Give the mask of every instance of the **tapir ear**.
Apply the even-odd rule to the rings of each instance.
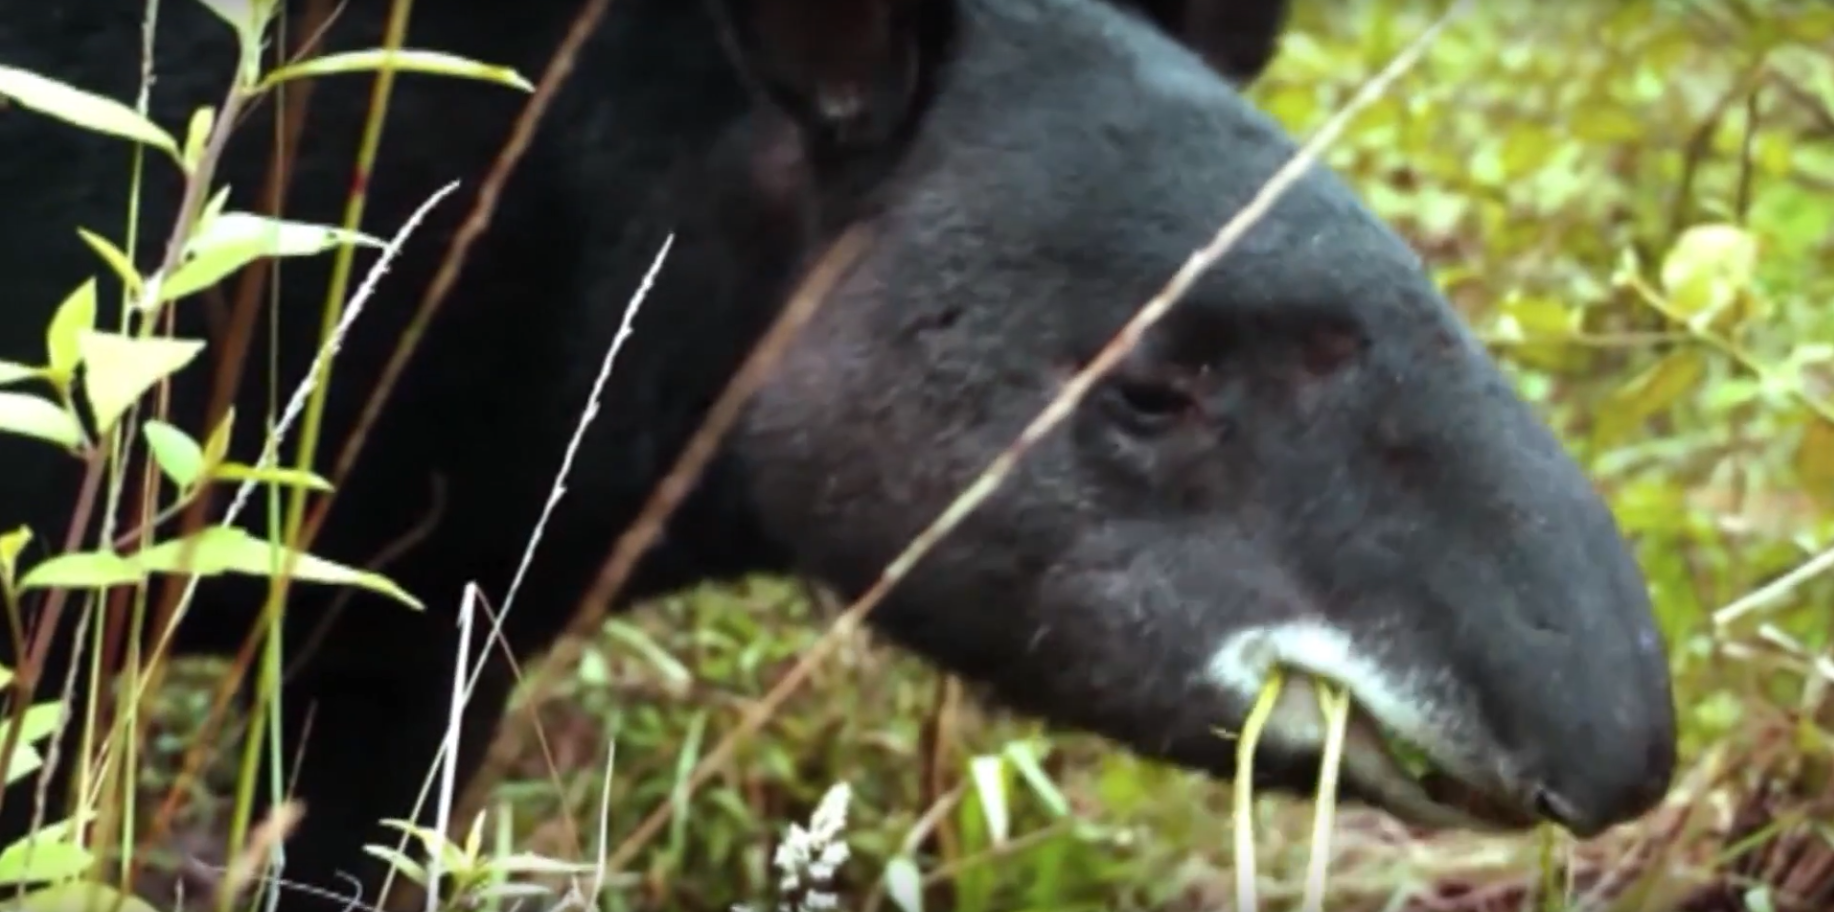
[[[738,65],[771,100],[801,126],[817,144],[845,148],[868,147],[889,139],[916,114],[925,81],[943,49],[951,0],[711,0]]]
[[[1238,86],[1244,88],[1253,83],[1271,63],[1290,15],[1290,0],[1118,0],[1123,5],[1134,7],[1154,21],[1164,30],[1202,56],[1212,68]]]

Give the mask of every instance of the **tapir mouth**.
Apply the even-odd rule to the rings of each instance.
[[[1341,781],[1352,792],[1406,823],[1426,828],[1483,831],[1522,831],[1538,826],[1541,818],[1497,784],[1479,784],[1449,771],[1453,765],[1436,761],[1430,752],[1379,719],[1353,695],[1343,747]],[[1290,676],[1280,701],[1294,700],[1317,705],[1314,680],[1309,674]]]
[[[1445,771],[1422,749],[1396,733],[1358,703],[1353,705],[1346,745],[1345,765],[1357,787],[1379,792],[1384,804],[1398,817],[1420,825],[1485,830],[1526,830],[1539,824],[1539,817],[1493,789],[1481,787]]]

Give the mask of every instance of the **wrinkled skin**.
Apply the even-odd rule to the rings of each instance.
[[[551,112],[311,550],[360,565],[418,525],[425,536],[382,568],[430,606],[420,615],[362,593],[333,615],[325,587],[295,586],[287,644],[324,637],[288,682],[286,754],[310,725],[297,785],[308,814],[289,846],[287,878],[339,891],[338,871],[377,876],[357,846],[380,837],[376,819],[404,815],[443,731],[455,635],[450,613],[470,580],[500,601],[627,299],[667,231],[677,236],[507,623],[508,640],[526,658],[548,646],[603,557],[807,267],[850,224],[869,227],[871,242],[772,375],[625,595],[627,601],[752,572],[801,572],[853,596],[988,463],[1101,345],[1294,152],[1294,142],[1237,93],[1273,59],[1281,3],[1059,0],[717,0],[616,0]],[[1548,431],[1510,389],[1406,247],[1329,172],[1315,167],[870,618],[877,630],[1014,707],[1223,778],[1234,768],[1228,739],[1276,662],[1344,682],[1363,709],[1352,735],[1346,790],[1420,824],[1510,827],[1548,817],[1585,836],[1644,813],[1666,792],[1676,756],[1671,688],[1642,580],[1606,508]],[[364,226],[387,235],[437,186],[465,181],[411,242],[341,353],[317,465],[327,471],[523,99],[482,83],[408,76],[398,81]],[[122,236],[126,148],[16,110],[0,111],[0,199],[8,200],[0,357],[34,363],[54,304],[99,266],[72,229]],[[130,100],[138,66],[138,9],[100,0],[70,0],[0,17],[0,59]],[[510,12],[455,3],[419,11],[407,42],[540,72],[578,4],[529,0]],[[286,215],[338,221],[370,82],[342,76],[315,83]],[[195,4],[164,5],[153,116],[171,126],[219,97],[231,56],[227,33]],[[29,563],[62,537],[78,467],[46,444],[0,440],[0,521],[38,532]],[[1257,773],[1273,788],[1313,789],[1321,736],[1310,701],[1296,689],[1276,712]],[[329,258],[289,261],[280,291],[281,388],[291,389],[311,355]],[[257,581],[204,582],[178,644],[189,651],[235,649],[262,594]],[[235,209],[259,208],[274,106],[253,110],[223,164]],[[512,679],[495,652],[467,711],[460,780],[477,767]],[[266,394],[267,318],[248,341],[234,453],[253,457]],[[153,161],[138,263],[156,264],[177,184]],[[353,3],[325,35],[328,50],[379,44],[383,6]],[[1403,773],[1372,733],[1377,720],[1425,750],[1440,774],[1423,788]],[[180,329],[231,355],[220,303],[184,301]],[[177,424],[202,428],[210,369],[195,365],[175,387]],[[31,802],[12,792],[0,823],[18,834]],[[342,907],[289,892],[285,912]],[[241,523],[263,529],[259,496]]]

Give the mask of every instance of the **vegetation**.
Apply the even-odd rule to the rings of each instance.
[[[1813,0],[1624,0],[1611,4],[1469,4],[1419,61],[1354,119],[1326,156],[1418,248],[1475,327],[1607,492],[1649,575],[1681,693],[1686,769],[1667,808],[1594,842],[1412,833],[1365,809],[1337,808],[1326,908],[1786,910],[1812,894],[1834,903],[1834,581],[1834,391],[1834,9]],[[433,845],[458,881],[454,907],[721,910],[833,896],[847,910],[1205,910],[1232,902],[1235,813],[1251,819],[1262,909],[1295,908],[1307,867],[1312,804],[1265,797],[1238,810],[1227,787],[1142,762],[1094,739],[1052,732],[978,707],[960,685],[851,631],[726,759],[692,773],[827,632],[833,601],[794,581],[765,579],[685,594],[613,621],[519,695],[482,817],[456,815],[451,844],[425,833],[388,854],[411,879]],[[391,242],[308,225],[271,233],[202,192],[178,236],[193,243],[152,275],[136,275],[94,225],[99,267],[122,273],[145,306],[114,333],[94,328],[94,285],[76,288],[48,332],[45,365],[0,365],[0,427],[64,446],[102,471],[113,446],[148,446],[179,503],[200,484],[254,481],[304,491],[324,480],[257,455],[220,452],[221,429],[179,429],[142,416],[141,396],[197,355],[195,345],[159,338],[159,303],[263,256],[334,255]],[[162,678],[149,718],[117,714],[118,743],[140,747],[94,777],[134,770],[137,788],[105,787],[89,839],[58,827],[0,853],[0,884],[52,877],[67,897],[77,876],[116,867],[119,820],[150,817],[176,787],[179,836],[134,850],[153,875],[176,870],[177,847],[240,845],[227,880],[237,886],[272,832],[247,818],[254,754],[224,749],[199,780],[183,770],[227,678],[271,679],[270,656],[245,667],[131,657],[134,687]],[[1301,136],[1314,131],[1443,10],[1443,3],[1309,2],[1254,98]],[[296,556],[294,573],[393,591],[389,582],[222,531],[142,550],[131,561],[94,552],[16,568],[21,532],[0,539],[7,605],[31,587],[69,593],[194,566],[267,575],[275,554]],[[143,144],[147,167],[181,166],[208,190],[210,139],[239,97],[314,70],[262,71],[252,57],[242,90],[178,135],[0,65],[0,96]],[[529,87],[517,76],[448,57],[366,54],[315,66],[368,69],[387,62]],[[30,775],[55,716],[12,713],[9,778]],[[70,399],[18,392],[17,382],[36,376],[63,392],[80,366],[101,436],[91,440]],[[205,0],[249,36],[265,4]],[[190,884],[188,908],[214,908],[183,873],[142,884],[166,908],[172,880]],[[228,745],[244,728],[232,723],[205,740]],[[34,705],[55,705],[55,687],[40,681]]]

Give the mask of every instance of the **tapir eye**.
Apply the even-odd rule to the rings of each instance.
[[[1143,432],[1161,431],[1173,427],[1196,413],[1199,404],[1188,392],[1169,382],[1139,378],[1117,377],[1105,384],[1106,398],[1113,407],[1111,411],[1132,430]]]

